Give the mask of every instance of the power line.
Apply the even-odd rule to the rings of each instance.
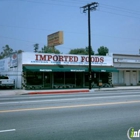
[[[129,17],[137,19],[140,19],[140,17],[136,17],[128,15],[118,14],[120,13],[115,13],[108,11],[100,10],[96,10],[99,12],[107,13],[120,16]]]
[[[128,17],[135,18],[139,19],[140,17],[133,16],[120,14],[120,13],[125,12],[127,12],[128,15],[128,13],[131,14],[140,15],[138,12],[140,12],[140,11],[136,10],[129,9],[121,7],[114,6],[105,4],[103,4],[101,2],[100,7],[103,8],[107,8],[107,10],[111,9],[117,11],[117,13],[115,13],[111,11],[112,12],[108,11],[106,11],[99,9],[101,10],[97,10],[99,11],[111,14],[122,16]],[[29,0],[14,0],[17,1],[28,2],[33,3],[48,4],[46,5],[50,4],[48,5],[55,5],[53,6],[57,5],[61,6],[74,7],[76,8],[80,6],[78,5],[84,2],[87,2],[85,1],[78,1],[74,0],[72,1],[68,1],[67,0],[67,4],[61,4],[59,3],[64,3],[64,2],[66,3],[64,0],[60,0],[58,1],[54,0],[49,2],[51,3],[39,1]],[[68,3],[72,4],[73,5],[69,5]],[[78,4],[76,7],[75,4]],[[57,4],[55,3],[53,2],[57,2]],[[0,0],[3,1],[5,0]],[[118,9],[119,9],[118,11],[117,9]]]
[[[105,4],[100,4],[100,5],[108,8],[108,7],[113,9],[117,9],[129,12],[133,12],[137,13],[138,12],[139,14],[140,10],[134,10],[121,7],[114,6]]]
[[[11,28],[16,28],[27,29],[34,30],[38,30],[45,31],[43,30],[48,31],[54,32],[53,31],[55,30],[53,29],[40,28],[30,27],[26,27],[18,26],[4,25],[0,25],[0,27],[4,28],[4,27],[8,28],[6,27]],[[126,38],[115,36],[109,35],[111,36],[107,35],[99,34],[91,33],[92,35],[101,36],[112,38],[125,39],[131,40],[129,39],[134,40],[140,40],[140,39],[136,38]],[[81,34],[85,35],[86,33],[87,32],[83,32],[69,31],[65,31],[66,33],[73,34]],[[32,41],[27,41],[30,42]],[[102,10],[101,12],[103,12]],[[1,35],[0,37],[2,37]]]
[[[7,37],[3,36],[0,35],[0,38],[3,38],[15,40],[25,42],[36,44],[35,43],[34,41],[25,40],[16,38],[11,37]],[[44,43],[39,43],[42,44],[44,45]]]
[[[34,1],[32,0],[21,0],[19,1],[28,2],[34,3],[45,4],[54,5],[55,7],[55,5],[59,6],[63,6],[74,7],[79,7],[77,6],[70,5],[62,4],[58,4],[45,2]]]
[[[34,46],[32,45],[36,43],[37,42],[27,40],[20,39],[9,37],[1,36],[0,34],[0,38],[12,39],[13,40],[21,41],[25,43],[28,42],[26,43],[31,43],[29,47],[32,46]],[[114,38],[121,39],[132,40],[132,39],[133,38],[124,38],[116,37],[112,37]],[[69,50],[69,51],[73,48],[70,48],[66,46],[62,48],[64,49],[62,50]],[[39,48],[45,47],[44,46],[44,43],[40,42],[38,42],[39,44],[40,46],[40,44],[43,45],[42,47]],[[112,38],[111,37],[113,36],[108,36],[104,35],[104,37]],[[139,39],[133,39],[133,40],[135,40],[140,41]],[[125,52],[125,53],[129,52],[127,49]],[[80,48],[84,48],[82,47],[77,47]],[[124,51],[122,50],[121,50],[122,53]],[[119,51],[115,51],[115,52],[119,52]],[[98,36],[97,33],[96,36]],[[133,52],[135,51],[130,51],[132,52]],[[9,43],[9,45],[10,45],[10,44]],[[2,45],[1,44],[1,46],[2,46]],[[26,45],[26,47],[27,47],[27,46]],[[61,47],[61,46],[60,45],[60,47]]]
[[[17,1],[29,2],[34,3],[47,4],[56,5],[63,6],[76,7],[78,6],[75,6],[75,4],[81,4],[86,2],[88,1],[80,1],[82,0],[78,1],[75,0],[67,1],[67,3],[72,4],[73,4],[73,5],[59,4],[58,3],[64,3],[65,2],[66,4],[66,1],[62,0],[58,0],[60,1],[56,0],[50,1],[51,3],[41,1],[27,0],[19,0]],[[100,3],[100,7],[107,7],[107,9],[119,9],[120,12],[120,10],[123,11],[128,11],[126,12],[135,13],[133,12],[137,13],[140,12],[139,10],[128,9],[123,7],[119,7],[111,5],[107,5],[107,4]],[[56,3],[58,4],[55,3],[53,2],[58,2]]]
[[[127,12],[128,15],[128,13],[132,15],[132,14],[139,15],[140,15],[138,12],[140,12],[135,10],[119,7],[114,6],[103,4],[100,5],[101,8],[97,10],[100,11],[111,14],[122,16],[128,17],[135,18],[139,19],[140,17],[133,16],[120,14],[120,13]],[[24,2],[38,3],[42,4],[57,5],[62,6],[73,7],[77,8],[79,6],[75,6],[75,5],[75,1],[72,2],[67,2],[72,4],[73,5],[63,4],[59,4],[63,2],[64,4],[64,1],[62,0],[57,1],[55,0],[57,3],[58,4],[54,3],[54,1],[50,3],[46,2],[37,1],[29,0],[18,0]],[[102,8],[106,8],[108,10],[110,9],[115,10],[115,12],[116,12],[117,9],[117,14],[111,11],[106,11],[100,9]],[[79,2],[80,5],[82,3],[80,2]],[[77,3],[76,3],[76,4],[79,4]],[[119,9],[118,11],[117,8],[118,9]],[[76,1],[77,2],[79,1]]]
[[[104,5],[101,5],[101,11],[102,9],[107,9],[108,11],[107,11],[109,13],[111,11],[112,12],[113,11],[114,12],[115,11],[116,12],[117,11],[117,13],[114,13],[114,14],[122,15],[122,14],[120,14],[120,13],[127,13],[127,15],[123,15],[123,16],[129,16],[129,17],[140,18],[140,17],[136,17],[137,14],[138,16],[140,15],[140,11],[130,10],[131,9],[121,8],[121,7],[116,7],[114,6],[114,7],[110,7],[110,6],[104,6]],[[130,15],[135,15],[135,16],[130,16]],[[99,8],[98,10],[100,10]],[[129,13],[130,15],[128,15]],[[106,12],[106,11],[103,11]],[[118,13],[119,13],[119,14]]]
[[[11,37],[7,37],[3,36],[0,35],[0,38],[3,38],[15,40],[19,41],[26,42],[34,44],[37,42],[27,40],[20,39]],[[40,42],[38,42],[39,44],[43,45],[44,48],[44,43]],[[63,49],[72,49],[70,48],[66,48],[66,47]]]

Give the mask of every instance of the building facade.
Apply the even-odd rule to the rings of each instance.
[[[89,81],[88,66],[89,62],[88,61],[89,59],[87,55],[79,55],[59,54],[34,53],[24,52],[18,55],[13,53],[10,57],[0,60],[0,74],[6,75],[15,80],[16,85],[15,86],[16,88],[35,89],[33,88],[40,89],[44,89],[65,88],[81,88],[88,87]],[[102,80],[103,85],[108,87],[113,85],[112,84],[112,74],[116,75],[112,73],[117,73],[117,69],[113,67],[113,57],[111,56],[91,56],[92,82],[92,87],[98,87],[99,81],[100,80]]]
[[[120,54],[113,54],[113,59],[114,67],[120,71],[117,73],[113,73],[112,78],[113,85],[124,85],[128,86],[139,85],[140,81],[140,55],[136,55]]]

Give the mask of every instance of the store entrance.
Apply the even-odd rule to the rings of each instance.
[[[44,88],[51,88],[51,73],[45,73],[44,71],[43,76],[43,84]]]
[[[81,72],[77,73],[76,74],[76,87],[80,87],[78,88],[83,87],[83,73],[79,73]]]

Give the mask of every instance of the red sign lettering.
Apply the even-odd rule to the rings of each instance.
[[[79,61],[80,63],[80,60],[77,59],[80,57],[76,56],[70,56],[56,55],[49,55],[35,54],[35,60],[38,61],[57,61],[64,62],[62,61],[69,62],[78,62]],[[91,62],[96,62],[99,63],[97,62],[103,63],[104,61],[104,57],[100,57],[96,56],[95,57],[91,57]],[[87,56],[81,56],[81,63],[82,62],[89,62],[89,57]]]

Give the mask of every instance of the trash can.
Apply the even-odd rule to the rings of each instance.
[[[101,88],[102,84],[102,80],[99,80],[99,85]]]

